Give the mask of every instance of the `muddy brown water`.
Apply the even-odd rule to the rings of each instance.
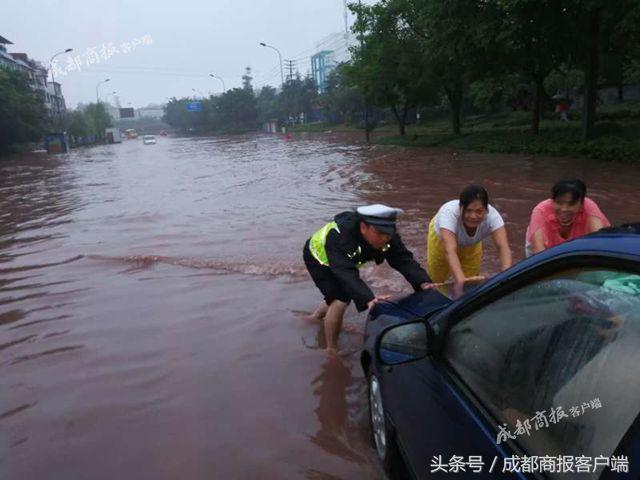
[[[427,221],[442,203],[455,197],[464,185],[474,180],[487,186],[493,203],[505,217],[516,261],[524,255],[524,233],[531,208],[546,196],[553,181],[567,174],[581,177],[612,223],[638,219],[640,211],[637,193],[638,168],[573,159],[553,159],[366,146],[337,137],[306,135],[291,140],[261,135],[223,138],[159,138],[157,145],[145,146],[139,141],[74,151],[68,155],[11,157],[0,162],[0,479],[95,479],[256,478],[369,479],[383,476],[369,442],[366,387],[356,354],[330,361],[315,347],[323,342],[319,326],[302,322],[299,312],[312,310],[321,298],[304,270],[300,252],[306,238],[338,212],[366,203],[383,202],[406,209],[399,226],[406,243],[422,261]],[[385,267],[369,268],[363,273],[376,292],[400,294],[410,291],[399,275]],[[494,249],[487,245],[484,272],[495,272],[498,264]],[[356,350],[361,343],[358,334],[342,334],[342,348]],[[350,309],[346,323],[362,325],[365,317]]]

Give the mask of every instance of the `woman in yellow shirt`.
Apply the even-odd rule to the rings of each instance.
[[[455,298],[461,295],[466,278],[479,275],[482,258],[482,241],[490,235],[498,250],[502,270],[509,268],[512,263],[512,256],[503,219],[496,209],[489,204],[488,194],[482,186],[470,185],[462,191],[458,200],[453,200],[444,204],[430,222],[427,240],[427,270],[434,284],[444,282],[453,277],[453,294]]]

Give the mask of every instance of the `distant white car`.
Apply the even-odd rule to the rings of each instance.
[[[147,145],[156,144],[156,140],[155,136],[151,135],[144,135],[143,138],[143,144]]]

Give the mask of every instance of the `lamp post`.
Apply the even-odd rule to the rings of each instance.
[[[281,87],[285,86],[284,85],[284,79],[282,61],[282,57],[280,51],[275,47],[260,41],[260,45],[264,47],[270,48],[274,50],[278,53],[280,65],[281,81]]]
[[[226,91],[226,89],[224,81],[222,78],[211,73],[209,75],[210,77],[218,79],[220,81],[221,81],[223,89],[223,93],[227,92]]]
[[[51,57],[49,65],[50,65],[51,74],[52,78],[52,84],[55,81],[54,76],[52,65],[52,63],[55,57],[62,54],[70,52],[74,49],[71,48],[68,48],[63,51],[61,51],[55,54]]]
[[[96,95],[97,103],[100,103],[99,94],[99,86],[104,83],[108,82],[111,80],[108,78],[100,82],[96,85]]]

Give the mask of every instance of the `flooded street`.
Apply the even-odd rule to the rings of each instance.
[[[369,438],[366,385],[355,353],[342,360],[329,360],[316,347],[321,343],[320,326],[302,322],[300,312],[313,310],[321,298],[301,262],[304,240],[339,212],[365,203],[385,203],[406,209],[398,224],[407,246],[423,261],[428,221],[443,202],[456,198],[460,190],[473,180],[486,186],[493,205],[504,215],[515,262],[524,257],[524,234],[532,207],[548,195],[552,184],[562,176],[577,176],[586,182],[589,194],[614,224],[638,219],[637,167],[575,159],[552,159],[365,146],[335,137],[304,135],[287,142],[276,136],[251,135],[213,138],[158,138],[157,145],[144,146],[140,140],[76,150],[67,155],[12,157],[0,163],[0,479],[145,479],[252,478],[369,479],[383,476]],[[387,267],[364,269],[365,278],[377,293],[406,294],[411,288],[398,274]],[[486,244],[483,273],[495,273],[500,265],[490,242]],[[361,337],[342,333],[342,347],[357,350]],[[365,319],[351,306],[345,322],[361,326]]]

